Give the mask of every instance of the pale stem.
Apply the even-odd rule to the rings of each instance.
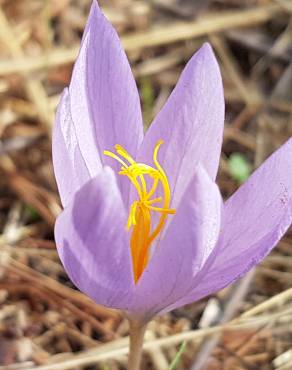
[[[130,331],[129,357],[128,364],[128,370],[139,370],[141,361],[142,353],[143,342],[144,336],[146,329],[147,324],[141,324],[140,322],[132,320],[129,319]]]

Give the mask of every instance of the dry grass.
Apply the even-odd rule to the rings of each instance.
[[[125,369],[127,352],[128,330],[127,324],[120,313],[98,306],[72,286],[59,262],[53,239],[53,227],[55,219],[61,209],[53,175],[50,148],[54,113],[62,88],[68,84],[90,4],[90,0],[1,0],[0,5],[0,173],[0,346],[0,370]],[[174,0],[111,0],[101,1],[104,11],[119,31],[139,86],[145,120],[148,124],[169,95],[185,63],[204,41],[209,41],[217,53],[224,79],[227,112],[222,156],[218,181],[224,196],[231,194],[239,185],[230,169],[229,160],[233,153],[240,153],[252,168],[256,167],[292,134],[292,37],[291,0],[213,0],[208,1]],[[292,236],[288,233],[275,250],[261,265],[238,283],[207,299],[158,318],[149,325],[144,348],[143,369],[166,370],[183,340],[188,342],[178,369],[203,370],[243,370],[268,369],[287,370],[292,368]]]

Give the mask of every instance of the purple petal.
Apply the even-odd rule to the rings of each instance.
[[[224,227],[218,244],[215,249],[216,255],[212,264],[205,269],[202,279],[192,292],[179,302],[176,303],[176,307],[195,301],[228,285],[243,275],[264,258],[278,242],[292,222],[292,139],[291,139],[271,156],[264,163],[236,193],[226,202],[224,212]],[[175,308],[171,306],[167,311]]]
[[[78,288],[98,303],[109,307],[126,309],[128,305],[128,296],[133,288],[134,284],[128,237],[125,227],[127,216],[116,181],[113,171],[106,166],[97,176],[89,181],[76,193],[73,200],[65,209],[57,219],[55,231],[55,236],[59,255],[64,267],[70,278]]]
[[[185,68],[175,88],[167,102],[150,127],[146,135],[139,154],[140,161],[151,164],[153,149],[157,140],[164,140],[164,145],[160,148],[159,159],[169,179],[170,187],[173,193],[172,207],[176,208],[191,178],[198,163],[202,164],[211,178],[215,179],[218,168],[222,139],[224,119],[224,101],[222,81],[218,65],[210,46],[206,43],[192,58]]]
[[[192,181],[189,186],[184,195],[181,203],[164,237],[150,261],[137,285],[135,301],[131,310],[137,313],[138,315],[146,311],[149,318],[159,312],[165,307],[183,297],[188,288],[212,251],[217,241],[221,222],[221,216],[222,200],[217,186],[209,177],[204,169],[199,166]]]
[[[88,169],[80,151],[76,134],[70,111],[70,101],[67,88],[65,89],[58,107],[53,134],[53,142],[52,149],[54,169],[56,179],[63,207],[67,205],[74,194],[77,191],[88,181],[90,177]]]
[[[143,129],[139,97],[136,85],[126,56],[116,32],[100,11],[96,1],[93,1],[80,52],[73,71],[71,83],[69,89],[71,100],[71,111],[82,154],[91,171],[91,176],[97,175],[101,164],[109,164],[117,170],[120,166],[113,160],[103,155],[103,150],[113,150],[116,143],[124,146],[129,153],[135,156],[143,137]],[[124,180],[120,176],[119,180],[122,184],[122,192],[126,200],[130,182]]]

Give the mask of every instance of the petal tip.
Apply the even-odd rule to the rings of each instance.
[[[91,6],[89,14],[86,28],[84,32],[84,35],[86,35],[87,31],[91,29],[95,30],[98,25],[98,24],[100,21],[102,25],[104,22],[108,24],[108,26],[112,27],[112,26],[105,16],[100,7],[97,0],[93,0]]]
[[[90,16],[94,16],[94,14],[99,13],[101,12],[100,8],[98,4],[97,0],[92,0],[90,11]]]
[[[200,74],[204,73],[208,76],[210,81],[214,81],[218,82],[218,87],[220,84],[221,92],[222,97],[223,95],[223,87],[221,74],[219,64],[217,60],[216,56],[212,47],[207,41],[200,48],[197,52],[193,55],[188,64],[193,70],[199,67],[201,71]]]
[[[211,60],[215,61],[217,65],[217,61],[213,48],[210,43],[206,42],[200,47],[201,48],[197,51],[197,55],[202,57],[205,58],[209,58]]]
[[[213,55],[213,52],[214,54],[213,49],[210,43],[208,42],[204,42],[201,48],[203,50],[206,52],[211,52]]]

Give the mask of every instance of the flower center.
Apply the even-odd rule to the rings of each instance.
[[[170,208],[171,194],[168,179],[163,169],[157,159],[158,151],[163,142],[161,139],[154,148],[153,159],[155,167],[152,167],[146,164],[136,162],[121,145],[115,145],[116,154],[105,149],[104,154],[113,158],[119,162],[122,166],[119,174],[127,177],[137,190],[138,200],[133,201],[130,208],[127,224],[127,230],[132,230],[130,243],[133,267],[135,283],[137,283],[148,263],[150,256],[150,249],[151,245],[161,232],[164,226],[168,214],[175,214],[175,210]],[[159,213],[158,221],[153,224],[153,213]],[[160,197],[153,197],[159,191],[162,193]]]

